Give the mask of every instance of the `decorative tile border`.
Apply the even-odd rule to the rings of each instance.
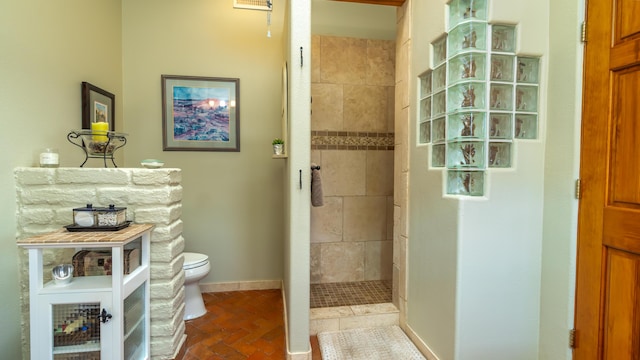
[[[394,150],[394,133],[360,132],[332,131],[311,131],[311,150]]]

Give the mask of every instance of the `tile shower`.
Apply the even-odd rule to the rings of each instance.
[[[316,35],[312,37],[312,70],[311,161],[321,166],[324,195],[324,206],[311,209],[311,307],[354,305],[369,303],[391,302],[391,289],[393,246],[393,200],[395,45],[394,41]]]

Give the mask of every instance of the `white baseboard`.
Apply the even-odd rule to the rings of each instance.
[[[199,285],[201,292],[220,292],[235,291],[256,290],[282,289],[282,280],[257,280],[255,281],[232,282],[216,283],[200,283]]]

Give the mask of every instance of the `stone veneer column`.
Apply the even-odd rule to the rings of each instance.
[[[96,168],[15,168],[17,237],[19,239],[57,230],[64,226],[72,223],[72,209],[91,203],[95,206],[106,206],[110,204],[127,207],[127,219],[137,223],[147,223],[155,225],[151,238],[150,258],[151,262],[150,278],[151,359],[173,359],[185,340],[184,307],[184,277],[182,252],[184,247],[182,232],[181,210],[182,190],[180,169]],[[26,250],[20,252],[21,299],[23,316],[23,353],[28,359],[29,349],[29,314],[28,257]],[[46,263],[53,264],[56,256],[66,256],[67,262],[69,254],[52,254],[44,258]]]

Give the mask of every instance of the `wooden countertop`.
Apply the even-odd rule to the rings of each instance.
[[[118,231],[99,231],[77,232],[70,232],[64,228],[57,231],[39,235],[23,239],[17,241],[18,246],[30,248],[43,247],[61,247],[66,245],[75,246],[100,245],[122,245],[136,239],[143,233],[153,228],[153,224],[131,224],[130,226]]]

